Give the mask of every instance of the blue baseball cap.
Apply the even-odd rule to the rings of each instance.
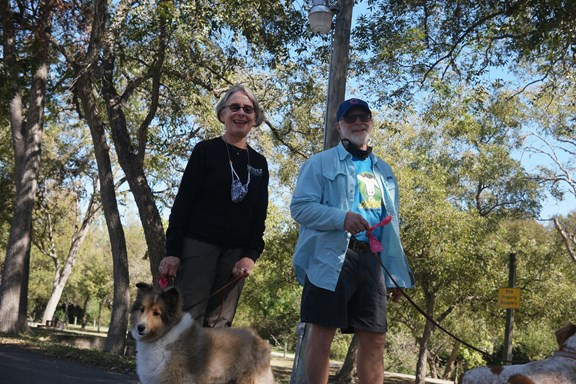
[[[371,114],[371,110],[366,102],[360,99],[355,98],[351,98],[351,99],[346,100],[340,104],[337,113],[336,117],[336,121],[337,121],[341,120],[344,115],[352,108],[357,107],[359,107],[365,110]]]

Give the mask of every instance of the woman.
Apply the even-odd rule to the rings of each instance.
[[[159,266],[160,276],[175,277],[175,285],[180,291],[183,298],[183,309],[189,311],[195,319],[207,327],[230,327],[235,314],[244,280],[251,272],[264,247],[263,235],[267,210],[269,173],[266,159],[248,145],[247,138],[252,128],[260,125],[264,119],[264,115],[252,91],[241,84],[230,88],[216,107],[218,119],[224,124],[225,130],[223,136],[199,142],[194,148],[184,173],[170,216],[166,237],[166,254]]]

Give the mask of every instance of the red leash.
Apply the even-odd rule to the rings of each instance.
[[[371,227],[366,231],[366,235],[368,236],[371,252],[376,253],[380,253],[383,249],[383,247],[376,237],[372,234],[373,231],[379,227],[383,226],[390,223],[392,221],[392,217],[393,216],[389,215],[388,216],[378,223]]]
[[[213,292],[206,298],[199,301],[191,305],[188,310],[211,298],[224,290],[230,286],[236,283],[247,276],[247,273],[233,279],[220,288]],[[161,289],[165,289],[168,285],[172,278],[167,278],[163,275],[160,275],[157,280],[159,285]]]

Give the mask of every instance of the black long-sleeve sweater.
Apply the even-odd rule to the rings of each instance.
[[[251,171],[251,179],[246,197],[239,204],[231,201],[231,186],[232,178],[225,140],[220,137],[200,142],[195,146],[187,165],[169,217],[169,223],[166,235],[166,255],[181,257],[184,236],[220,246],[244,248],[248,257],[257,260],[264,248],[263,238],[268,201],[268,188],[269,174],[266,158],[250,147],[246,150],[229,145],[229,153],[235,170],[244,185],[247,180],[248,150]]]

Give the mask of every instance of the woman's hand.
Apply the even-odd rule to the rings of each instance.
[[[255,262],[251,258],[247,257],[242,258],[236,262],[232,270],[232,275],[237,278],[242,277],[242,276],[247,277],[251,272],[254,266]]]
[[[161,261],[158,269],[161,276],[165,276],[169,278],[176,276],[178,270],[180,265],[180,258],[173,256],[165,256]]]

